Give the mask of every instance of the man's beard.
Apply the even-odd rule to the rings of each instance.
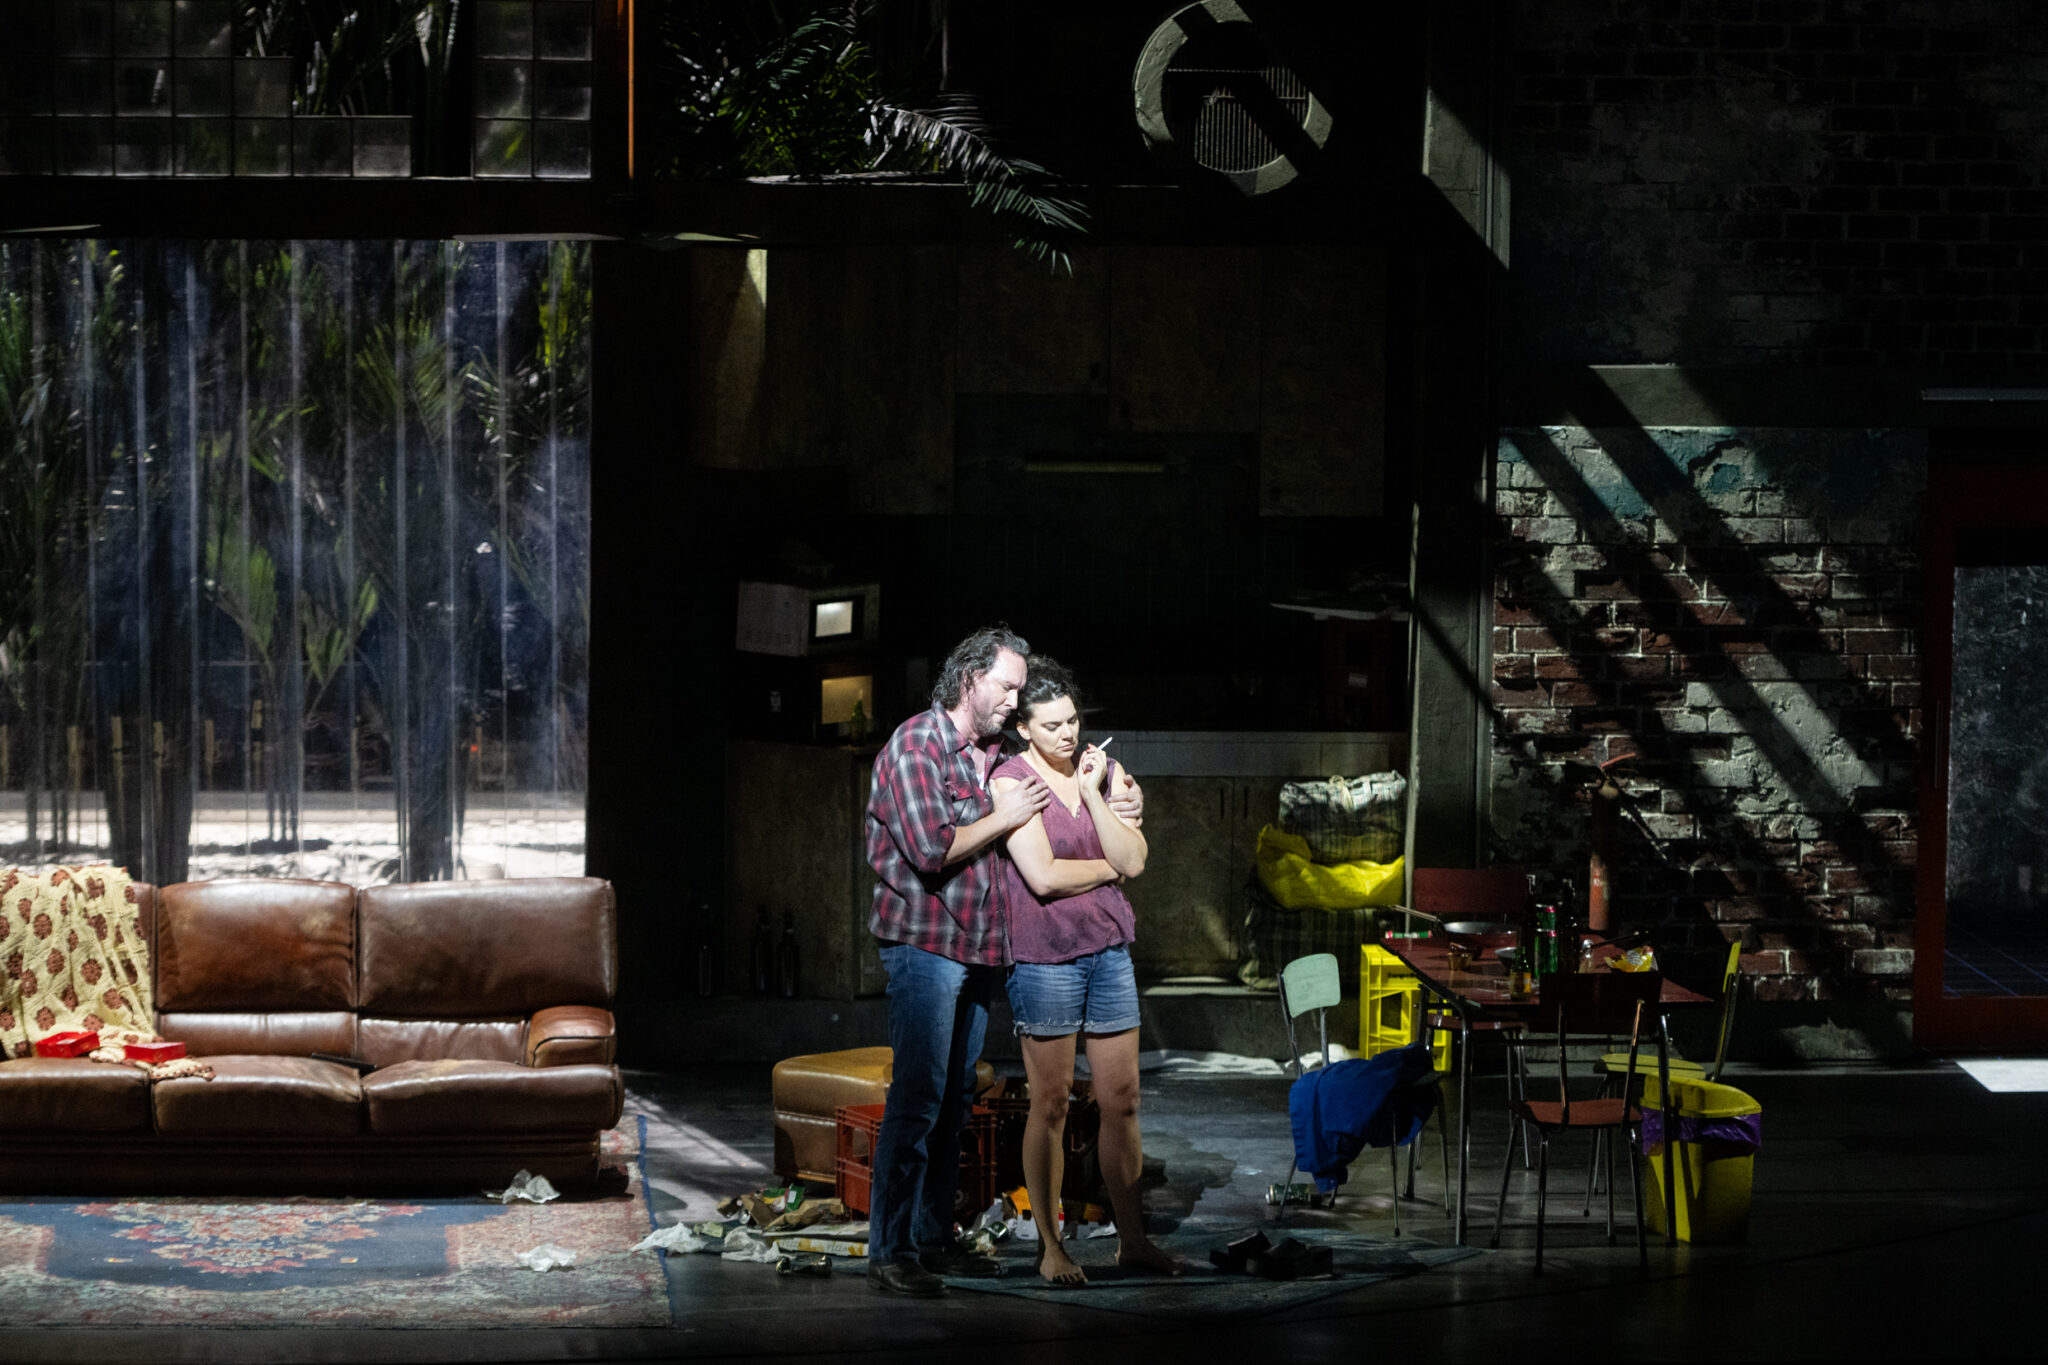
[[[976,732],[974,737],[978,740],[985,740],[1000,734],[1004,726],[1004,718],[995,710],[984,711],[977,709],[972,713]]]

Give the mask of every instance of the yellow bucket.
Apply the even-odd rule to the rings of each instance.
[[[1734,1087],[1707,1081],[1674,1077],[1671,1084],[1680,1134],[1673,1162],[1676,1187],[1677,1238],[1698,1244],[1737,1243],[1747,1238],[1754,1169],[1755,1144],[1707,1135],[1695,1139],[1687,1136],[1687,1130],[1712,1121],[1744,1118],[1761,1113],[1761,1106],[1754,1098]],[[1647,1226],[1661,1235],[1665,1230],[1664,1141],[1653,1145],[1641,1159],[1648,1176],[1643,1185]],[[1661,1107],[1661,1092],[1655,1074],[1645,1076],[1641,1107],[1646,1114]]]

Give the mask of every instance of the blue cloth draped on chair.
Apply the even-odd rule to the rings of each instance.
[[[1417,1044],[1388,1051],[1370,1058],[1340,1061],[1302,1074],[1290,1087],[1289,1112],[1298,1167],[1313,1177],[1319,1193],[1333,1192],[1347,1177],[1347,1167],[1363,1149],[1407,1145],[1417,1138],[1441,1096],[1438,1086],[1415,1084],[1431,1075],[1433,1062],[1427,1045]]]

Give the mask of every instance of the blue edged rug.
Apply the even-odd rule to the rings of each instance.
[[[624,1193],[566,1196],[544,1205],[494,1203],[480,1195],[412,1199],[186,1196],[143,1198],[0,1197],[0,1323],[7,1327],[289,1327],[445,1329],[572,1327],[664,1328],[674,1321],[665,1259],[628,1250],[654,1226],[644,1192],[644,1121],[631,1116],[604,1138],[605,1162],[627,1172]],[[517,1254],[549,1242],[576,1252],[575,1266],[539,1273],[520,1264]]]

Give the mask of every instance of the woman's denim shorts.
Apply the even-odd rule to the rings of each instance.
[[[1017,1034],[1055,1038],[1075,1033],[1114,1034],[1140,1026],[1139,1000],[1128,946],[1119,945],[1064,963],[1016,963],[1009,970],[1007,989]]]

